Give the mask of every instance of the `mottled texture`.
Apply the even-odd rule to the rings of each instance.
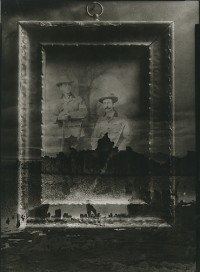
[[[195,250],[195,246],[192,229],[188,229],[180,234],[176,231],[172,232],[166,230],[161,232],[157,230],[143,231],[138,230],[126,232],[124,231],[103,231],[95,232],[91,230],[86,232],[80,231],[71,232],[67,231],[51,230],[42,231],[36,230],[32,230],[21,233],[17,233],[2,237],[2,244],[3,248],[2,255],[2,271],[36,271],[40,272],[49,271],[53,272],[62,271],[73,271],[82,272],[97,271],[108,272],[112,271],[121,272],[132,272],[137,271],[154,272],[158,271],[165,272],[169,271],[178,272],[186,271],[191,272],[195,272],[195,261],[194,256]]]
[[[130,232],[118,230],[98,233],[90,231],[86,233],[80,232],[59,231],[53,230],[48,232],[28,230],[21,233],[12,233],[19,231],[16,227],[17,221],[17,206],[18,202],[17,187],[17,166],[8,167],[4,165],[2,173],[2,221],[4,233],[2,237],[1,271],[19,272],[23,271],[52,272],[62,271],[77,272],[91,272],[96,271],[109,272],[113,271],[120,272],[159,271],[163,272],[170,271],[180,272],[184,271],[195,272],[196,250],[195,223],[195,210],[191,203],[180,209],[180,217],[177,217],[177,227],[166,232],[149,230]],[[176,153],[182,156],[189,150],[194,150],[195,143],[194,96],[194,24],[198,22],[198,1],[143,2],[139,1],[108,1],[103,3],[104,12],[100,20],[158,21],[163,20],[175,22],[175,79],[176,90],[175,97],[176,110],[175,114],[176,126]],[[3,0],[2,11],[2,65],[3,69],[2,78],[2,138],[3,154],[5,158],[16,158],[17,150],[18,111],[17,76],[18,65],[17,20],[49,20],[53,21],[62,20],[72,21],[77,20],[88,20],[85,10],[86,1],[40,1],[22,0],[18,1],[8,0]],[[178,202],[182,200],[188,203],[195,200],[195,181],[183,176],[177,186]],[[34,197],[29,199],[33,207],[38,205],[41,196],[35,190]],[[37,189],[37,179],[34,186],[30,186],[29,190]]]

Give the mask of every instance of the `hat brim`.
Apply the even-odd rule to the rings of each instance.
[[[103,103],[104,100],[106,99],[110,99],[114,102],[112,103],[116,103],[118,101],[118,97],[114,96],[106,96],[108,97],[103,97],[98,100],[100,101],[98,102]]]
[[[62,81],[64,82],[59,82],[55,85],[59,87],[63,84],[67,84],[66,83],[71,85],[74,81]]]

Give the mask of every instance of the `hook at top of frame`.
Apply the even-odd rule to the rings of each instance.
[[[96,21],[99,21],[99,17],[103,14],[104,9],[101,3],[94,1],[96,2],[89,3],[87,4],[86,9],[87,14],[91,17],[94,17]]]

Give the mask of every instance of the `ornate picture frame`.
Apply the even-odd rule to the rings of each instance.
[[[33,227],[41,224],[49,226],[57,221],[57,226],[66,225],[71,228],[78,227],[110,228],[121,227],[129,228],[136,227],[172,227],[175,217],[174,211],[175,203],[175,180],[176,170],[174,166],[175,149],[174,144],[174,56],[173,35],[174,29],[173,22],[70,22],[24,21],[19,23],[19,117],[19,137],[18,141],[19,151],[19,203],[18,212],[20,225]],[[140,131],[140,137],[144,139],[146,149],[135,151],[133,146],[131,150],[123,152],[132,152],[131,158],[136,158],[126,161],[127,165],[133,161],[134,167],[126,168],[120,173],[118,164],[114,164],[110,171],[101,172],[102,166],[96,170],[90,170],[86,173],[80,169],[67,172],[66,167],[51,170],[48,163],[51,158],[47,158],[48,148],[47,141],[47,96],[51,91],[48,84],[49,76],[50,59],[54,61],[58,58],[62,60],[62,54],[66,57],[72,56],[72,63],[77,62],[82,68],[89,57],[91,63],[95,62],[110,61],[112,67],[117,67],[109,58],[118,56],[118,63],[138,60],[141,74],[138,84],[138,115],[135,120],[139,123],[146,121],[145,128],[149,131],[146,136]],[[104,204],[107,213],[101,220],[102,208],[91,196],[81,199],[79,205],[83,205],[85,211],[80,214],[80,220],[69,213],[72,206],[68,206],[68,213],[61,213],[59,205],[63,203],[59,193],[54,202],[48,198],[47,181],[45,177],[49,172],[54,175],[70,176],[87,174],[92,177],[96,175],[103,177],[112,177],[116,180],[128,179],[120,190],[125,191],[126,202],[122,203],[127,211],[126,215],[117,211],[114,216],[108,202]],[[164,154],[167,159],[164,164],[159,156],[159,152]],[[47,216],[51,209],[56,209],[55,217]],[[88,101],[86,105],[91,117],[92,107]],[[133,192],[137,186],[136,190],[142,197],[133,197]],[[97,118],[89,128],[93,132]],[[108,178],[98,184],[104,187],[105,181],[108,185]],[[79,80],[79,95],[83,99],[84,91],[80,94],[80,75]],[[137,177],[132,184],[127,177]],[[77,204],[71,196],[69,205]],[[58,164],[59,159],[54,159],[54,166]],[[87,53],[85,57],[80,57],[82,52]],[[53,191],[60,190],[55,188],[50,185]],[[127,186],[132,188],[128,194]],[[129,112],[133,109],[130,103]],[[113,185],[109,178],[109,186]],[[92,180],[88,185],[94,184]],[[123,104],[123,108],[129,104]],[[113,160],[111,155],[109,162]],[[77,165],[76,159],[73,165]],[[87,137],[91,138],[92,133]],[[86,85],[86,79],[83,80]]]

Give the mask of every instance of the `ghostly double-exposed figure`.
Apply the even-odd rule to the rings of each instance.
[[[83,142],[85,134],[83,125],[83,121],[86,116],[88,112],[86,105],[83,99],[79,96],[73,93],[73,87],[74,81],[68,76],[63,76],[57,84],[61,94],[60,102],[56,106],[55,112],[56,118],[56,122],[58,125],[58,133],[60,141],[60,151],[65,153],[71,147],[78,148],[80,142]],[[93,132],[91,136],[90,146],[92,150],[96,149],[98,144],[98,140],[100,139],[107,133],[110,140],[114,143],[114,147],[118,147],[119,151],[125,149],[129,144],[131,140],[130,133],[130,128],[128,122],[125,118],[121,118],[118,114],[117,110],[115,109],[115,105],[118,101],[118,97],[113,93],[108,93],[101,98],[97,101],[102,105],[104,111],[103,115],[98,118],[94,127]]]

